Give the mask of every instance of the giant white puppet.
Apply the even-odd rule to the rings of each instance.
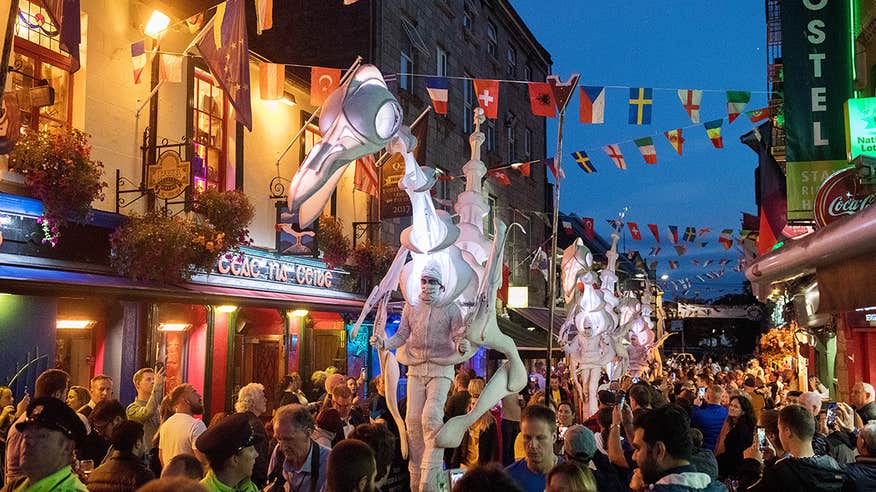
[[[586,415],[592,415],[598,410],[597,391],[601,373],[605,368],[612,379],[620,378],[626,366],[627,355],[622,342],[628,327],[619,323],[620,319],[612,304],[620,303],[614,293],[617,236],[613,233],[614,241],[608,256],[608,264],[599,277],[594,270],[592,254],[579,238],[564,251],[561,263],[561,275],[564,297],[568,310],[567,318],[560,330],[559,339],[570,360],[570,368],[575,386],[583,397]],[[602,286],[596,281],[601,277]]]
[[[401,123],[402,111],[374,66],[360,66],[348,82],[329,96],[319,122],[323,139],[315,145],[292,180],[289,197],[290,207],[298,210],[303,226],[314,220],[321,212],[345,168],[354,160],[385,147],[389,152],[403,155],[406,173],[398,185],[407,192],[412,204],[412,225],[401,233],[401,246],[386,276],[372,291],[355,326],[353,337],[370,311],[376,310],[372,343],[377,349],[386,385],[388,406],[401,432],[402,453],[408,455],[412,491],[436,491],[442,484],[441,464],[444,447],[457,446],[469,424],[507,394],[521,390],[527,375],[512,340],[501,332],[496,324],[495,299],[501,280],[502,253],[507,227],[498,220],[492,245],[468,225],[482,219],[486,209],[470,193],[463,202],[462,224],[455,226],[448,213],[435,209],[429,192],[435,182],[434,169],[419,166],[412,153],[417,141]],[[453,366],[470,358],[482,344],[503,352],[508,361],[492,378],[470,413],[443,424],[443,406],[453,375]],[[406,301],[397,333],[387,339],[384,332],[389,296],[399,286]],[[485,171],[477,167],[483,136],[477,129],[467,173],[471,174],[466,192],[479,192],[479,180],[471,179]],[[407,415],[402,421],[396,398],[399,370],[397,361],[408,366]],[[465,317],[458,303],[465,301]]]

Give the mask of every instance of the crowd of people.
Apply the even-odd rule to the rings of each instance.
[[[579,414],[584,405],[562,361],[546,379],[545,361],[535,361],[529,384],[520,394],[510,395],[469,427],[459,447],[445,451],[446,475],[453,491],[719,491],[876,490],[876,405],[871,384],[856,382],[847,402],[831,402],[828,389],[815,377],[801,387],[793,372],[761,367],[757,360],[721,362],[705,360],[671,359],[652,376],[604,383],[598,393],[598,411],[592,415]],[[26,395],[16,403],[10,388],[0,386],[0,438],[3,444],[2,490],[179,491],[409,491],[410,475],[402,451],[401,434],[389,410],[381,377],[371,381],[366,392],[364,377],[348,377],[331,368],[313,373],[307,383],[296,372],[281,379],[275,395],[266,395],[264,386],[256,381],[238,389],[232,413],[206,416],[201,395],[191,384],[181,384],[165,392],[164,370],[144,367],[132,376],[137,399],[125,406],[115,397],[115,381],[104,375],[93,376],[88,387],[70,386],[69,374],[54,368],[39,375],[32,398]],[[457,371],[444,408],[444,420],[470,411],[485,385],[485,380],[462,366]],[[398,402],[404,416],[405,399]]]

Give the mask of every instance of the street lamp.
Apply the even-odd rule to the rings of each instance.
[[[151,15],[144,29],[144,34],[154,39],[158,39],[167,28],[170,22],[170,18],[165,14],[158,10],[154,10]]]

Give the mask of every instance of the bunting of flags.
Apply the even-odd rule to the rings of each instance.
[[[484,117],[492,119],[496,119],[498,114],[499,80],[474,79],[473,83],[478,104],[484,111]]]
[[[339,87],[341,76],[341,69],[321,67],[311,67],[311,104],[314,106],[322,106],[330,94]]]
[[[637,224],[634,222],[627,222],[627,225],[631,235],[634,240],[638,241],[642,240],[641,232],[640,231]]]
[[[141,83],[141,75],[147,63],[148,58],[145,49],[145,40],[141,40],[131,44],[131,50],[133,70],[134,83],[137,84]]]
[[[584,232],[585,236],[589,239],[593,239],[595,235],[595,228],[594,230],[595,224],[594,219],[590,217],[583,217],[582,221],[584,228]]]
[[[614,144],[603,147],[603,150],[608,156],[615,163],[616,167],[623,170],[627,170],[627,167],[621,152],[618,144]]]
[[[644,125],[650,124],[653,102],[653,89],[649,88],[630,88],[629,105],[629,124]]]
[[[682,129],[669,130],[671,131],[663,132],[669,142],[679,155],[682,155],[683,150],[682,146],[683,146],[684,139],[682,135]]]
[[[696,231],[694,227],[690,226],[685,229],[684,237],[684,241],[689,242],[693,242],[696,238]]]
[[[259,76],[260,98],[263,100],[281,100],[284,96],[285,70],[284,65],[265,62],[259,62]]]
[[[433,108],[435,113],[445,115],[448,111],[448,88],[449,86],[448,79],[444,77],[426,77],[426,83],[427,91],[432,101]]]
[[[681,89],[677,91],[683,107],[690,118],[692,123],[696,124],[700,122],[700,106],[702,95],[702,90],[689,90]]]
[[[726,91],[727,100],[728,120],[730,124],[742,113],[749,102],[751,98],[751,93],[742,91]]]
[[[707,134],[715,148],[723,148],[723,143],[721,135],[721,127],[723,123],[723,119],[718,119],[707,122],[703,124],[706,130]]]
[[[575,161],[582,170],[587,173],[595,173],[596,170],[587,154],[583,151],[577,151],[572,153],[572,156]]]
[[[556,117],[556,105],[550,84],[545,82],[530,82],[528,85],[529,95],[532,113],[537,116],[548,117],[552,118]]]
[[[160,54],[159,63],[159,80],[175,83],[180,83],[182,80],[182,62],[183,58],[181,55],[165,54]]]
[[[678,242],[678,227],[673,225],[668,225],[670,226],[667,226],[670,233],[670,236],[673,244],[677,244]]]
[[[605,87],[584,86],[580,86],[580,122],[584,124],[602,124],[604,121],[605,99]]]
[[[644,138],[635,139],[634,142],[638,148],[644,159],[647,164],[657,164],[656,150],[654,146],[653,139],[650,137],[642,137]]]
[[[660,239],[657,224],[648,224],[648,228],[649,228],[658,244],[661,242]]]

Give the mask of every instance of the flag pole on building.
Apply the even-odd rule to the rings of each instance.
[[[560,188],[560,184],[564,176],[561,165],[562,151],[563,128],[565,112],[574,90],[577,86],[580,75],[576,73],[571,76],[569,80],[564,83],[560,82],[558,77],[549,75],[548,79],[558,108],[558,122],[557,145],[554,161],[556,182],[554,187],[551,247],[549,251],[549,277],[548,281],[549,293],[549,317],[547,330],[548,336],[545,383],[546,405],[559,403],[553,401],[552,392],[550,386],[551,363],[553,347],[556,291],[556,273],[557,269],[556,258]]]

